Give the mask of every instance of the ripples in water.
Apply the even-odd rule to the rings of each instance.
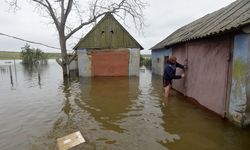
[[[79,130],[87,141],[73,149],[149,149],[147,150],[155,149],[159,150],[164,149],[198,149],[242,150],[249,149],[250,129],[240,129],[221,119],[217,116],[185,101],[184,97],[173,91],[169,100],[164,99],[162,92],[162,84],[161,77],[152,75],[149,69],[139,73],[141,77],[101,77],[73,79],[67,82],[63,81],[61,69],[54,61],[50,61],[48,66],[43,66],[39,82],[37,70],[27,70],[19,64],[17,66],[17,77],[13,72],[14,84],[11,86],[8,69],[0,69],[0,118],[0,147],[5,150],[14,149],[57,149],[56,139]]]

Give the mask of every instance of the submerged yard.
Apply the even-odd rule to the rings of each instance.
[[[250,128],[242,129],[238,128],[214,114],[205,110],[186,101],[182,95],[172,91],[170,98],[168,100],[164,99],[162,92],[162,81],[160,76],[155,76],[151,74],[150,70],[142,69],[139,77],[109,77],[75,78],[67,82],[63,82],[61,69],[54,60],[50,60],[48,66],[42,66],[40,80],[36,69],[25,68],[17,62],[16,73],[12,63],[13,85],[11,84],[9,70],[9,64],[5,63],[7,61],[0,61],[0,146],[2,150],[10,150],[17,149],[21,150],[34,149],[57,149],[56,139],[77,131],[80,131],[87,142],[72,149],[126,149],[151,150],[155,149],[186,150],[245,150],[249,149],[250,133]]]

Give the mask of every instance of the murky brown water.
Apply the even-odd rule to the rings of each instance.
[[[17,63],[17,72],[15,77],[15,70],[12,65],[13,77],[13,86],[11,85],[8,66],[4,61],[0,61],[0,150],[54,149],[57,149],[56,139],[76,131],[80,130],[87,142],[72,149],[91,149],[157,150],[165,149],[176,150],[246,150],[250,149],[250,129],[240,129],[221,119],[217,116],[185,101],[183,97],[174,92],[167,102],[162,96],[162,86],[161,77],[156,76],[152,76],[150,70],[141,71],[140,77],[105,77],[85,78],[75,79],[69,82],[63,82],[60,68],[54,61],[50,61],[48,66],[41,67],[41,80],[39,83],[37,70],[31,70],[23,67]]]

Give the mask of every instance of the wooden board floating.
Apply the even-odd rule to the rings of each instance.
[[[57,143],[59,148],[59,150],[67,150],[73,147],[85,142],[85,140],[81,134],[80,131],[76,131],[78,132],[75,132],[66,136],[57,139]]]

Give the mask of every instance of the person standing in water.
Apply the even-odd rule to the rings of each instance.
[[[184,78],[184,73],[180,75],[176,75],[176,69],[177,67],[183,69],[184,71],[184,65],[182,65],[178,63],[177,62],[177,58],[175,56],[171,56],[168,63],[166,65],[164,69],[163,80],[164,92],[164,96],[167,97],[169,96],[169,92],[172,84],[172,80],[175,79],[179,79]]]

